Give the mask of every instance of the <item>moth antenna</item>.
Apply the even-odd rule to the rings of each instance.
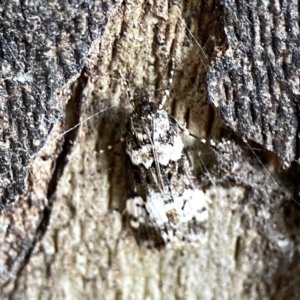
[[[264,171],[271,179],[277,188],[279,188],[279,190],[284,191],[284,190],[279,184],[266,167],[257,155],[253,149],[249,144],[247,140],[245,142],[246,144],[249,148],[252,153],[258,161],[259,163],[262,167]],[[295,199],[293,198],[295,197],[290,197],[290,199],[294,202],[300,207],[300,203]]]
[[[75,125],[64,132],[57,137],[60,138],[64,136],[66,134],[70,132],[78,127],[82,124],[93,118],[98,115],[111,108],[116,107],[114,106],[111,106],[107,107],[105,109],[101,110],[85,119],[81,121]]]
[[[201,153],[198,153],[198,156],[201,162],[203,169],[204,167],[205,172],[207,175],[210,181],[214,187],[216,186],[216,182],[215,181],[211,175],[208,169],[207,168],[205,163],[201,156]]]
[[[129,88],[128,84],[127,84],[126,80],[120,70],[119,73],[123,81],[126,91],[127,97],[128,97],[133,108],[135,108],[134,99],[131,94]]]
[[[164,106],[164,105],[170,94],[170,87],[173,81],[174,72],[175,66],[175,61],[173,57],[171,59],[171,67],[169,77],[168,84],[166,89],[164,93],[158,106],[159,109],[161,110]]]
[[[207,67],[209,64],[209,60],[203,48],[196,39],[188,27],[184,24],[185,27],[195,42],[198,46],[200,50],[201,53],[200,58],[202,63],[206,70],[207,72]]]

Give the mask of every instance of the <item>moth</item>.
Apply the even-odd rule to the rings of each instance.
[[[208,207],[204,193],[197,185],[183,142],[183,136],[189,134],[187,129],[179,124],[175,118],[162,109],[164,98],[159,105],[155,102],[150,100],[149,94],[144,90],[142,90],[139,102],[134,108],[127,125],[126,147],[127,159],[128,189],[129,198],[126,203],[126,210],[129,217],[129,222],[138,242],[150,246],[156,246],[165,245],[170,242],[201,242],[205,240],[208,215]]]

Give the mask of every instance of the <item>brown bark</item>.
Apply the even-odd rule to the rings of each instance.
[[[43,148],[29,169],[26,182],[27,192],[1,215],[2,233],[1,274],[3,298],[18,299],[104,299],[173,299],[290,299],[297,296],[297,247],[298,243],[297,210],[289,201],[288,193],[276,184],[250,151],[244,151],[237,135],[224,127],[206,100],[206,74],[210,64],[220,60],[226,49],[226,40],[220,20],[229,10],[228,5],[220,6],[211,1],[158,2],[130,1],[118,3],[111,12],[101,40],[90,44],[84,71],[68,92],[60,96],[64,99],[71,95],[67,106],[65,121],[57,122]],[[130,231],[122,222],[122,214],[126,200],[125,145],[120,142],[131,107],[127,93],[128,87],[132,95],[135,88],[144,87],[158,98],[167,85],[171,58],[175,60],[175,71],[170,98],[165,106],[183,125],[186,121],[189,131],[200,137],[226,137],[231,143],[217,144],[206,158],[206,149],[197,140],[190,138],[186,143],[195,171],[204,190],[210,200],[208,242],[201,246],[186,244],[179,247],[172,245],[159,249],[146,249],[137,245]],[[66,134],[60,135],[80,120],[83,124]],[[209,171],[201,171],[200,151]],[[89,116],[112,106],[104,112],[88,120]],[[276,168],[279,161],[274,159]]]

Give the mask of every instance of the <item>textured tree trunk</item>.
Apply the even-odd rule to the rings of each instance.
[[[263,16],[274,20],[269,27],[261,25],[257,32],[272,36],[281,20],[291,21],[298,17],[297,3],[274,2],[274,6],[244,1],[190,1],[127,1],[120,3],[97,2],[60,6],[55,1],[39,11],[28,7],[18,7],[30,24],[1,34],[2,56],[2,89],[7,91],[0,103],[21,103],[18,115],[12,115],[12,106],[6,105],[0,116],[9,115],[8,121],[3,117],[0,124],[8,133],[13,119],[28,120],[24,117],[38,108],[31,103],[39,103],[50,125],[38,131],[39,120],[24,122],[27,131],[38,130],[28,138],[29,142],[18,133],[13,141],[5,135],[1,145],[9,140],[13,148],[1,152],[3,170],[1,182],[3,211],[0,217],[1,232],[0,274],[2,299],[270,299],[297,299],[299,295],[298,285],[299,209],[296,196],[291,197],[287,189],[297,189],[295,166],[283,173],[280,160],[264,148],[274,151],[289,165],[298,157],[297,134],[298,130],[297,99],[292,87],[296,76],[278,77],[278,72],[266,71],[269,81],[261,81],[257,71],[278,69],[267,59],[257,60],[254,51],[259,46],[261,52],[271,53],[253,33],[247,41],[242,33],[252,32]],[[126,123],[132,110],[129,98],[136,88],[145,88],[157,102],[168,85],[172,60],[175,66],[170,96],[164,108],[170,113],[194,135],[215,141],[210,147],[193,138],[186,139],[186,147],[198,180],[209,201],[209,223],[206,242],[202,245],[184,244],[149,249],[139,246],[123,219],[127,196],[125,160],[126,153],[122,137],[126,132]],[[263,87],[272,86],[271,96],[275,94],[276,80],[283,82],[284,104],[293,102],[293,120],[281,118],[277,125],[286,129],[286,135],[272,136],[271,123],[277,120],[272,104],[257,97]],[[246,100],[254,102],[252,110],[240,109],[249,77],[253,92]],[[285,52],[276,44],[276,63],[300,50],[294,44]],[[12,16],[21,19],[8,1],[4,5],[7,21]],[[280,42],[292,40],[287,26],[281,30]],[[268,113],[263,104],[272,109],[267,121],[261,122]],[[5,21],[3,26],[8,30],[16,23]],[[16,176],[27,173],[24,189],[21,175],[18,182]],[[241,136],[261,144],[243,142]],[[32,147],[34,140],[39,140],[40,147]],[[24,80],[24,74],[31,74],[32,80]],[[248,112],[252,112],[251,122],[246,121]],[[34,37],[24,43],[30,31]],[[8,172],[16,162],[15,172]],[[18,150],[17,143],[28,152]],[[287,139],[291,148],[283,146]],[[215,109],[208,104],[208,100],[215,105]],[[258,139],[253,128],[258,128]]]

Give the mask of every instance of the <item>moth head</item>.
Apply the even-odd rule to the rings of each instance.
[[[151,117],[156,114],[157,110],[158,110],[158,106],[155,102],[151,101],[150,102],[150,97],[148,92],[144,89],[141,89],[137,94],[135,103],[135,109],[136,113],[142,117]]]
[[[156,113],[158,109],[157,104],[153,102],[150,102],[146,104],[139,104],[136,108],[136,112],[142,117],[151,117],[156,114]]]

